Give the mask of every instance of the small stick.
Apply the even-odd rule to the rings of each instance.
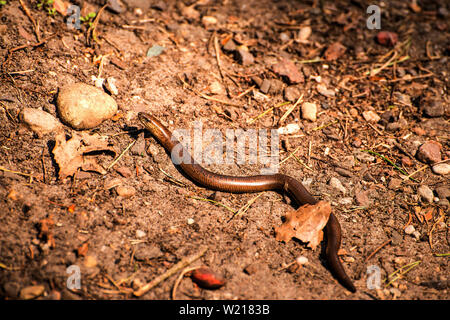
[[[143,295],[156,286],[182,269],[186,267],[194,262],[204,255],[209,248],[205,246],[199,250],[199,252],[191,256],[183,258],[183,259],[164,273],[154,279],[150,282],[143,286],[139,289],[133,292],[134,295],[138,297]]]
[[[303,98],[303,94],[301,94],[301,95],[298,99],[283,115],[278,122],[278,124],[280,124],[288,117],[302,100]]]
[[[174,287],[173,287],[171,296],[172,300],[175,300],[177,288],[178,288],[179,284],[185,275],[185,274],[194,270],[198,269],[198,267],[192,267],[190,268],[185,268],[180,274],[175,282]]]
[[[220,56],[220,50],[218,42],[218,39],[216,34],[214,34],[214,46],[217,64],[222,81],[225,86],[226,92],[227,90],[227,95],[230,96],[229,90],[227,84],[226,86],[224,74],[222,68]]]
[[[40,42],[39,27],[39,23],[38,25],[32,16],[31,13],[29,9],[26,5],[22,0],[19,0],[20,4],[22,7],[25,13],[28,17],[32,23],[34,27],[34,32],[36,36],[37,41]]]
[[[391,242],[392,240],[390,239],[386,241],[381,245],[374,250],[370,255],[365,258],[364,262],[366,262],[372,257],[385,246]]]
[[[261,193],[256,196],[248,201],[245,205],[238,210],[228,221],[229,222],[234,218],[239,215],[245,213],[249,208],[263,193],[262,191]]]
[[[128,150],[133,146],[136,141],[137,140],[135,140],[131,142],[125,149],[106,169],[106,171],[107,171],[115,165]]]

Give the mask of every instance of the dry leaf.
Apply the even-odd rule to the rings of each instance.
[[[66,141],[65,134],[63,133],[57,135],[55,146],[52,152],[53,152],[55,160],[59,166],[59,178],[63,179],[74,174],[78,168],[80,168],[85,171],[94,171],[104,175],[106,172],[104,168],[100,166],[94,158],[86,157],[86,154],[96,151],[112,152],[115,156],[116,152],[112,148],[108,147],[107,141],[97,134],[91,135],[84,132],[73,132],[72,138]]]
[[[284,76],[288,78],[290,83],[303,83],[304,81],[304,77],[302,73],[301,73],[295,63],[290,60],[286,59],[283,58],[280,62],[272,66],[273,71],[279,75]]]
[[[340,43],[339,42],[335,42],[328,47],[324,54],[327,61],[333,61],[337,59],[342,56],[345,52],[346,51],[346,47]]]
[[[331,213],[331,206],[329,202],[321,201],[314,205],[304,205],[297,210],[288,212],[286,216],[286,221],[279,227],[275,228],[276,238],[279,241],[288,242],[293,237],[294,237],[305,243],[309,242],[308,246],[314,250],[323,238],[323,232],[322,230],[325,226]]]
[[[63,16],[66,16],[67,14],[68,8],[70,5],[71,4],[67,1],[61,0],[55,0],[53,3],[53,8],[59,13]]]

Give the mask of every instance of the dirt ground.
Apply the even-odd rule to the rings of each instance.
[[[447,1],[385,1],[380,5],[381,29],[368,29],[366,9],[373,1],[328,1],[208,0],[202,1],[123,1],[124,11],[119,13],[105,8],[96,24],[93,38],[86,20],[78,29],[69,29],[65,18],[44,1],[8,1],[0,6],[0,215],[0,295],[5,299],[170,299],[179,271],[138,298],[132,292],[207,245],[207,252],[188,267],[205,265],[224,277],[226,285],[216,290],[201,289],[185,276],[176,289],[176,299],[449,299],[449,261],[448,174],[437,174],[416,154],[419,146],[430,140],[439,143],[442,164],[449,158],[449,9]],[[180,128],[192,130],[194,121],[201,121],[204,129],[271,129],[297,123],[299,131],[280,135],[280,161],[289,157],[278,170],[303,182],[314,196],[330,202],[343,230],[341,259],[358,290],[354,295],[337,283],[328,270],[323,255],[323,243],[314,251],[299,241],[277,242],[273,232],[291,206],[289,199],[276,192],[263,192],[244,212],[233,218],[233,213],[254,199],[255,194],[228,194],[197,187],[176,169],[164,149],[143,129],[136,116],[141,110],[153,113],[173,130]],[[120,158],[104,175],[81,171],[61,182],[52,152],[55,145],[55,134],[36,134],[23,124],[19,114],[24,107],[39,108],[58,118],[56,103],[58,88],[74,82],[93,84],[93,77],[116,78],[118,114],[90,131],[106,136]],[[232,175],[258,175],[260,165],[214,164],[206,166],[212,171]],[[318,105],[317,120],[305,120],[298,105],[279,121],[302,94],[302,101]],[[290,60],[301,73],[297,80],[273,67]],[[81,17],[100,10],[102,1],[82,1]],[[80,269],[81,289],[67,287],[72,265]],[[130,196],[118,194],[117,188],[109,188],[113,178],[135,192]],[[100,152],[94,156],[106,169],[116,157]],[[431,202],[425,201],[417,189],[424,184],[434,192]],[[165,51],[149,57],[147,51],[157,44]],[[387,39],[377,38],[379,31],[391,31]],[[332,186],[330,178],[337,177],[343,186]],[[367,286],[379,276],[379,289]],[[265,79],[271,84],[269,90],[259,82]],[[65,133],[71,137],[73,129],[64,125]],[[239,48],[226,47],[231,38]],[[370,109],[381,118],[370,120]],[[339,42],[345,50],[332,51]],[[279,105],[293,97],[291,104]]]

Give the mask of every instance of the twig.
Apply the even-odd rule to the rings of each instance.
[[[268,109],[263,112],[257,116],[247,121],[248,124],[251,124],[262,117],[276,108],[282,107],[282,106],[290,104],[292,102],[286,101],[288,102],[283,102]]]
[[[280,119],[279,118],[278,124],[281,124],[292,112],[302,100],[303,98],[303,94],[301,94],[301,95],[295,103],[290,107],[289,108],[283,115]]]
[[[392,240],[390,239],[386,241],[383,244],[378,247],[369,255],[365,258],[364,262],[366,262],[372,257],[380,250],[385,246],[391,242]]]
[[[395,169],[399,171],[403,174],[407,176],[407,178],[408,178],[415,182],[419,182],[418,181],[414,179],[405,171],[401,168],[399,167],[392,161],[386,157],[376,152],[369,150],[361,150],[364,152],[370,153],[370,154],[378,156],[386,162],[392,165]]]
[[[134,144],[137,141],[135,140],[131,142],[122,152],[106,169],[106,171],[107,171],[113,167],[121,158]]]
[[[187,89],[193,92],[203,98],[207,100],[218,102],[223,104],[228,105],[239,107],[242,105],[235,103],[228,101],[223,100],[213,97],[212,97],[200,92],[197,90],[189,86],[189,84],[184,81],[180,76],[178,76],[179,80],[184,84]]]
[[[157,277],[150,282],[143,286],[139,289],[133,292],[134,295],[138,297],[146,293],[154,287],[173,275],[180,270],[186,267],[191,264],[205,254],[209,247],[204,246],[199,252],[191,256],[183,258],[183,259],[171,268],[161,275]]]
[[[263,193],[261,191],[261,193],[251,199],[242,207],[226,222],[229,222],[234,218],[246,212],[249,208]]]
[[[198,269],[198,267],[193,267],[189,268],[185,268],[180,274],[175,282],[172,290],[171,299],[174,300],[175,300],[177,288],[178,288],[179,284],[185,275],[185,274],[194,270]]]
[[[230,95],[228,87],[225,82],[224,71],[223,73],[222,66],[220,56],[220,50],[217,36],[218,35],[214,34],[214,47],[216,58],[217,64],[221,78],[226,90],[228,98]]]
[[[203,198],[195,196],[187,196],[192,199],[197,200],[208,202],[210,202],[216,205],[223,207],[228,210],[234,214],[236,213],[236,210],[233,209],[226,205],[222,203],[211,199]]]
[[[22,7],[25,13],[28,17],[32,23],[34,28],[34,32],[36,36],[37,41],[40,42],[39,28],[39,24],[37,23],[36,22],[32,16],[30,10],[22,0],[19,0],[20,4]]]
[[[408,272],[422,262],[420,260],[406,265],[398,269],[389,275],[388,275],[387,279],[391,278],[392,277],[398,273],[398,275],[388,282],[385,286],[386,287],[390,285],[402,276]],[[406,270],[402,270],[406,268]]]
[[[100,19],[100,17],[105,8],[109,5],[107,4],[105,4],[99,11],[96,15],[96,16],[93,22],[90,26],[87,31],[87,35],[86,40],[88,45],[91,45],[91,37],[96,43],[97,41],[97,37],[96,28]]]

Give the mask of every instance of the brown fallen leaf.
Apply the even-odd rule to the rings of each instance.
[[[336,60],[344,54],[346,50],[346,47],[340,43],[338,42],[334,42],[336,43],[331,44],[326,50],[324,54],[327,61],[332,61]]]
[[[56,136],[56,142],[53,151],[54,158],[59,167],[59,178],[62,179],[72,175],[80,168],[84,171],[94,171],[104,175],[106,172],[104,168],[100,166],[94,158],[88,157],[86,155],[93,152],[106,152],[113,153],[115,156],[116,152],[112,148],[108,147],[108,142],[98,134],[90,135],[85,132],[76,132],[74,131],[71,139],[66,140],[64,132]]]
[[[277,63],[272,67],[273,71],[279,75],[284,76],[288,78],[290,83],[294,84],[297,83],[303,83],[304,81],[304,77],[302,73],[301,73],[295,63],[290,60],[284,58],[278,63]]]
[[[331,213],[331,206],[329,202],[321,201],[314,205],[304,205],[295,211],[291,211],[286,214],[286,221],[279,227],[275,227],[276,240],[287,242],[294,237],[303,242],[308,243],[308,247],[314,250],[323,238],[323,232],[322,230],[325,226]]]

